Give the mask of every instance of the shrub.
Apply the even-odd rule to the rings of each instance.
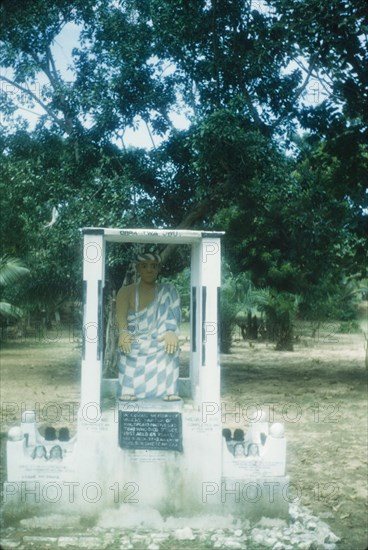
[[[292,294],[273,291],[269,291],[268,294],[264,294],[263,298],[258,307],[265,312],[266,320],[266,334],[268,339],[276,342],[276,350],[285,351],[293,351],[293,325],[300,301],[298,296]]]

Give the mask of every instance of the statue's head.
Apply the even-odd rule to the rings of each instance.
[[[155,252],[142,252],[136,256],[136,261],[137,271],[142,279],[146,282],[151,282],[155,281],[160,271],[161,267],[161,258],[159,254]]]
[[[136,259],[137,264],[143,262],[152,261],[150,262],[155,262],[159,264],[162,262],[160,254],[156,252],[145,252],[137,254]]]

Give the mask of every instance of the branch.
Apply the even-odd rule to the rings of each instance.
[[[44,73],[47,77],[51,85],[54,89],[60,85],[60,80],[58,76],[56,68],[51,52],[49,45],[46,45],[45,48],[46,52],[45,56],[45,60],[41,60],[34,51],[29,52],[30,57],[33,59],[36,64]]]
[[[173,123],[170,119],[165,109],[155,109],[158,114],[165,120],[171,130],[173,131],[176,129]]]
[[[308,69],[307,74],[302,84],[296,91],[291,101],[294,103],[298,100],[304,91],[309,82],[311,76],[315,68],[315,62],[318,55],[314,55],[311,59],[311,61]],[[284,120],[289,118],[292,114],[290,111],[289,113],[280,115],[278,119],[275,120],[271,126],[272,131]]]
[[[296,101],[301,95],[305,89],[313,72],[315,68],[315,64],[316,58],[318,56],[312,56],[311,61],[308,69],[307,74],[303,83],[296,91],[294,95],[293,101]]]
[[[177,227],[178,230],[183,229],[191,229],[195,223],[203,219],[208,212],[210,203],[209,199],[204,199],[196,205],[194,209],[189,212],[183,219]],[[176,248],[177,245],[167,245],[164,249],[161,254],[162,260],[165,261],[169,258]]]
[[[149,127],[149,125],[146,120],[144,120],[145,126],[146,124],[147,131],[149,135],[153,148],[156,150],[156,145],[153,138],[151,131]]]
[[[51,52],[50,46],[48,44],[45,46],[46,54],[46,61],[44,62],[38,59],[35,53],[31,52],[31,56],[45,74],[55,92],[59,93],[61,106],[59,110],[64,114],[63,129],[70,137],[73,133],[74,124],[73,126],[74,119],[70,114],[68,108],[68,104],[65,98],[65,95],[62,91],[63,87],[63,83],[58,74],[55,62]],[[76,157],[78,157],[78,153],[76,151]]]
[[[216,83],[216,93],[217,107],[221,106],[220,105],[220,83],[218,65],[218,39],[216,25],[216,7],[217,0],[213,0],[212,3],[212,44],[214,64],[214,72],[215,72],[214,76]]]
[[[193,79],[189,80],[189,76],[188,78],[188,92],[184,91],[183,96],[184,100],[188,105],[192,111],[194,119],[196,119],[199,115],[199,110],[197,106],[196,93],[198,94],[196,81]]]
[[[205,198],[201,202],[197,203],[196,207],[191,211],[183,219],[177,227],[177,229],[189,229],[198,221],[203,219],[206,214],[208,214],[210,202],[209,199]]]
[[[328,95],[333,95],[331,89],[332,83],[332,79],[331,82],[329,82],[325,79],[321,77],[318,73],[314,73],[316,74],[312,74],[313,78],[314,78],[319,82],[326,93]],[[326,87],[329,86],[330,88]]]
[[[64,92],[62,92],[63,87],[63,83],[59,77],[56,67],[55,62],[50,49],[49,44],[46,47],[46,59],[47,63],[43,67],[44,72],[48,78],[55,92],[59,93],[60,97],[60,109],[64,116],[65,126],[66,132],[70,135],[72,135],[74,126],[73,124],[74,120],[70,113],[68,102],[66,101]]]
[[[46,104],[33,92],[29,89],[13,81],[2,75],[0,75],[0,79],[15,87],[19,90],[33,99],[37,104],[41,106],[44,110],[59,126],[63,131],[66,131],[65,123],[57,117],[47,104]]]
[[[245,87],[244,91],[244,95],[246,104],[250,112],[250,113],[254,120],[257,125],[261,128],[267,127],[267,126],[262,120],[257,110],[253,104],[249,93],[247,89]]]
[[[51,50],[49,45],[47,45],[46,48],[46,57],[47,63],[48,65],[44,71],[48,77],[51,83],[54,87],[59,86],[61,85],[60,80],[56,67],[54,59],[52,55]]]

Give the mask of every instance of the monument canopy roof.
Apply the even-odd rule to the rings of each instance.
[[[226,232],[210,231],[187,230],[177,229],[129,229],[93,227],[86,227],[81,229],[83,235],[103,235],[106,241],[111,242],[139,242],[143,243],[186,244],[193,244],[205,238],[221,238]]]

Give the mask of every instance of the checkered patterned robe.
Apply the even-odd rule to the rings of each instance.
[[[138,341],[133,343],[130,354],[120,353],[119,368],[119,379],[122,395],[134,395],[138,398],[152,398],[177,393],[177,382],[179,371],[179,350],[174,354],[168,354],[165,350],[165,343],[159,339],[169,330],[179,335],[179,328],[181,319],[180,300],[179,295],[174,285],[166,284],[156,284],[156,293],[154,301],[145,309],[138,311],[136,294],[136,312],[128,311],[128,329]]]

